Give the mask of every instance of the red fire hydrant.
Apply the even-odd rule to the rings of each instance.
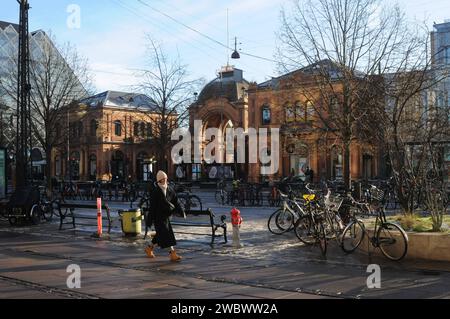
[[[234,208],[233,208],[231,212],[231,219],[233,227],[233,247],[236,248],[241,248],[242,246],[240,242],[240,228],[243,220],[238,209]]]

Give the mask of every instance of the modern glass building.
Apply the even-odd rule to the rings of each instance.
[[[450,74],[450,18],[443,22],[445,23],[434,24],[434,30],[431,34],[431,45],[433,61],[434,65],[439,68]],[[448,111],[442,114],[449,114],[448,109],[450,106],[450,75],[445,80],[439,83],[435,91],[436,106]],[[443,165],[446,172],[445,176],[450,180],[450,136],[445,136],[440,142],[443,155]]]
[[[41,30],[30,32],[29,47],[30,45],[30,67],[32,71],[30,82],[31,86],[32,105],[32,113],[41,108],[38,96],[47,90],[44,83],[47,79],[53,91],[60,91],[67,90],[66,95],[62,101],[60,96],[58,101],[63,104],[67,104],[76,99],[87,96],[87,92],[77,77],[68,63],[49,37],[47,33]],[[14,131],[15,121],[15,117],[17,106],[16,102],[19,34],[19,25],[7,22],[0,21],[0,128],[0,147],[4,147],[11,151],[15,148],[15,135]],[[70,90],[62,87],[68,83],[70,78]],[[45,165],[45,159],[38,164]],[[51,96],[50,99],[56,100],[55,96]],[[38,120],[32,116],[36,124]],[[42,170],[42,167],[37,167],[38,170]],[[39,147],[36,142],[35,147]]]

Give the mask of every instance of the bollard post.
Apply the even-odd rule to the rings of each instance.
[[[97,236],[100,238],[102,235],[102,200],[101,198],[97,198],[97,227],[98,225],[97,232]]]
[[[242,248],[243,246],[240,242],[240,228],[243,220],[238,209],[234,208],[231,212],[231,217],[233,228],[233,247],[236,248]]]

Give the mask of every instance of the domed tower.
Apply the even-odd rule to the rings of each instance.
[[[198,96],[197,101],[189,107],[191,133],[194,134],[194,121],[202,121],[202,132],[204,132],[209,128],[216,128],[220,130],[225,134],[227,128],[242,128],[246,131],[248,127],[248,105],[247,90],[250,83],[243,78],[243,71],[232,66],[225,66],[219,72],[217,78],[208,83],[202,90]],[[212,170],[218,172],[216,179],[223,178],[231,178],[239,176],[241,169],[234,165],[221,165]],[[211,180],[215,179],[212,174],[207,174]],[[226,163],[225,154],[220,153]]]
[[[224,121],[231,121],[235,127],[241,127],[246,129],[247,123],[247,117],[246,110],[247,100],[246,91],[250,85],[243,77],[243,71],[230,66],[225,66],[219,72],[218,77],[210,82],[204,87],[199,95],[197,100],[190,108],[191,123],[195,120],[203,120],[205,125],[207,120],[211,124],[224,124]],[[216,125],[210,127],[220,127]]]

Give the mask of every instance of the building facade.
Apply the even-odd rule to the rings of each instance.
[[[61,146],[55,149],[52,156],[52,175],[61,180],[90,181],[100,180],[105,181],[146,181],[152,178],[152,173],[162,165],[156,161],[158,151],[154,144],[155,131],[153,126],[158,115],[155,111],[155,106],[152,100],[145,95],[112,91],[108,91],[83,100],[62,110],[62,125],[56,130],[61,137]],[[171,177],[174,173],[171,163],[165,163]]]
[[[248,160],[249,149],[248,138],[246,142],[246,164],[217,164],[197,163],[188,168],[192,173],[192,180],[215,181],[221,178],[237,178],[252,182],[261,182],[267,180],[278,180],[288,176],[299,176],[305,179],[305,173],[308,167],[314,171],[314,181],[343,178],[343,157],[339,142],[335,137],[316,129],[319,122],[315,112],[316,103],[319,103],[317,94],[312,86],[305,68],[260,84],[247,82],[243,77],[243,71],[229,66],[222,69],[217,78],[205,86],[198,99],[190,108],[190,124],[192,133],[195,119],[202,121],[202,133],[211,127],[218,128],[225,136],[227,128],[242,128],[246,133],[250,127],[258,130],[276,128],[280,129],[280,142],[279,146],[280,164],[278,172],[270,176],[261,176],[261,163],[250,164]],[[376,145],[372,145],[367,141],[354,141],[351,146],[351,157],[350,162],[351,178],[354,180],[374,178],[383,174],[381,153]],[[306,99],[299,86],[306,88],[312,92],[310,99]],[[219,155],[225,162],[225,154]],[[270,150],[270,136],[267,145]]]
[[[445,23],[434,24],[434,30],[431,34],[431,46],[433,62],[433,66],[442,71],[439,72],[446,72],[447,76],[446,79],[439,83],[432,93],[431,95],[437,108],[446,109],[443,113],[449,115],[450,101],[450,20],[445,20]],[[442,154],[442,164],[445,178],[450,182],[450,136],[444,136],[436,144],[440,153]],[[448,120],[450,126],[450,117]]]

